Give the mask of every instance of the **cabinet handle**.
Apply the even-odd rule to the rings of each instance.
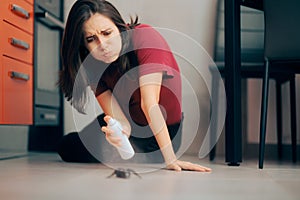
[[[18,15],[23,18],[28,19],[30,18],[30,15],[28,11],[27,11],[23,8],[22,7],[15,4],[11,4],[10,8],[12,12]]]
[[[55,114],[47,113],[43,113],[45,114],[41,114],[40,117],[43,119],[47,120],[56,121],[57,120],[57,116]]]
[[[14,38],[10,38],[9,40],[11,45],[12,45],[19,48],[27,50],[31,47],[30,46],[27,42]]]
[[[27,74],[17,72],[13,71],[11,71],[10,70],[9,75],[12,79],[17,79],[25,81],[28,81],[30,78],[31,77]]]

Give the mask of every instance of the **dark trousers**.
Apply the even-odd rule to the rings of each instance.
[[[94,163],[104,162],[110,159],[104,156],[109,155],[111,151],[116,150],[105,140],[105,134],[101,130],[101,126],[106,126],[106,122],[103,119],[105,115],[101,114],[92,122],[79,132],[73,132],[68,134],[63,137],[58,145],[57,150],[58,153],[62,159],[67,162]],[[129,139],[136,153],[148,153],[155,152],[159,152],[161,157],[159,162],[163,162],[163,159],[159,149],[159,147],[153,134],[150,128],[143,128],[142,133],[148,132],[148,135],[144,137],[140,137],[141,131],[137,130],[132,127],[132,133]],[[179,149],[181,141],[182,127],[182,122],[176,124],[167,126],[172,142],[173,147],[175,152]],[[149,134],[152,134],[149,138]],[[157,159],[157,154],[155,156]]]

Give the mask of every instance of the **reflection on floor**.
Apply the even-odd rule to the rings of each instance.
[[[293,165],[289,162],[280,163],[267,161],[263,170],[258,169],[256,160],[248,161],[244,161],[240,167],[228,167],[224,162],[224,158],[218,158],[216,162],[210,162],[207,160],[200,160],[196,157],[190,156],[183,156],[183,160],[195,162],[213,168],[213,173],[199,173],[187,171],[181,172],[168,171],[163,169],[153,170],[150,172],[141,174],[142,178],[132,175],[127,179],[123,179],[115,177],[107,178],[114,170],[102,164],[84,164],[68,163],[62,162],[56,154],[42,153],[30,153],[28,156],[0,161],[0,198],[4,200],[76,200],[91,200],[95,199],[100,200],[126,199],[135,200],[150,200],[167,199],[171,200],[216,199],[254,199],[256,200],[267,199],[277,200],[300,199],[300,164]]]

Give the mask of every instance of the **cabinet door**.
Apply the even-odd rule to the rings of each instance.
[[[3,81],[2,82],[3,76],[2,67],[1,62],[2,64],[2,54],[0,54],[0,124],[1,123],[3,119],[3,101],[2,103],[4,95],[3,94],[3,89],[2,85]],[[1,53],[1,47],[0,49],[0,53]],[[1,26],[1,22],[0,24]]]
[[[3,85],[3,118],[2,123],[7,124],[33,124],[33,69],[32,65],[25,64],[12,59],[6,57],[2,57],[2,66],[3,75],[2,73]]]
[[[0,45],[1,45],[3,55],[17,59],[31,64],[33,63],[33,36],[5,22],[3,22],[0,29],[1,31]]]
[[[30,3],[23,0],[1,0],[0,3],[0,12],[3,17],[3,20],[11,24],[12,24],[22,30],[27,32],[31,34],[33,34],[33,17],[34,19],[33,5],[29,4]]]
[[[34,0],[24,0],[33,5],[34,4]]]

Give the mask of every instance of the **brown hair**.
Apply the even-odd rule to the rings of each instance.
[[[138,24],[138,17],[136,17],[134,21],[131,17],[131,24],[126,24],[117,9],[110,3],[104,0],[77,0],[72,7],[68,16],[64,33],[63,35],[61,53],[63,68],[59,75],[59,81],[58,83],[66,97],[67,101],[71,101],[71,104],[80,112],[84,112],[84,107],[86,100],[86,95],[85,91],[87,84],[85,80],[84,74],[78,73],[82,63],[89,53],[84,44],[83,29],[84,24],[94,13],[99,13],[111,19],[118,29],[121,34],[122,44],[121,56],[117,59],[119,70],[123,72],[131,68],[129,54],[122,55],[131,44],[129,34],[125,34],[127,30],[132,29]],[[76,85],[77,95],[73,97],[73,91],[75,80],[79,74],[82,83]]]

